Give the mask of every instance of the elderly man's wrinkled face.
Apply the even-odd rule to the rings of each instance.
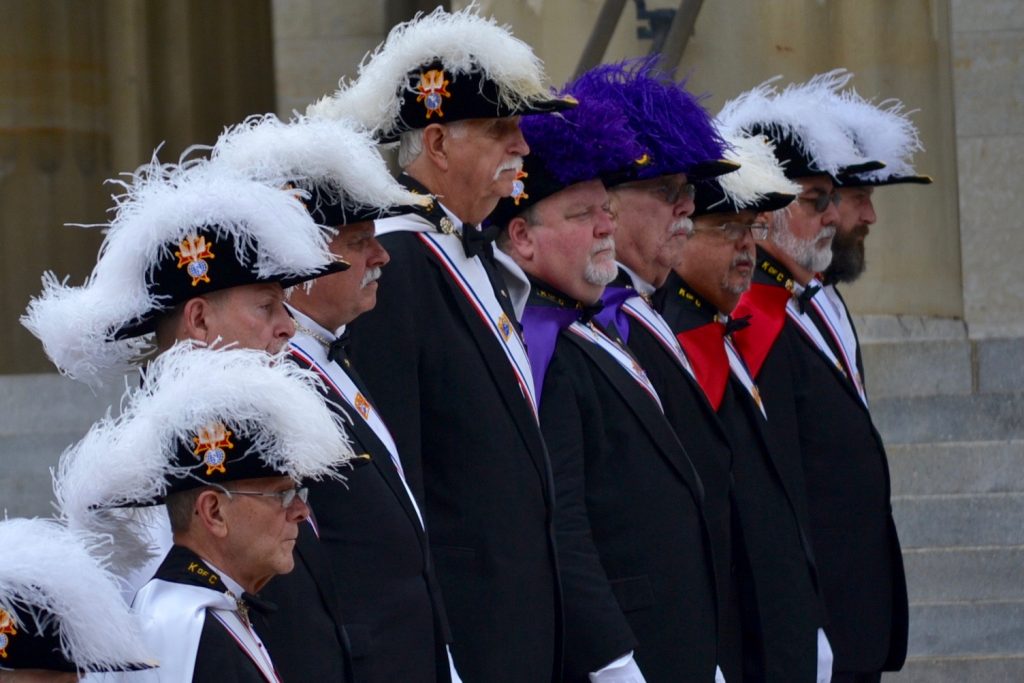
[[[800,267],[813,273],[823,272],[832,260],[831,245],[839,219],[836,203],[838,199],[830,176],[822,175],[796,180],[802,187],[802,191],[791,205],[772,214],[772,229],[769,234],[769,240],[778,247]]]
[[[620,261],[633,270],[653,286],[661,286],[671,269],[678,264],[685,235],[692,226],[689,216],[694,211],[693,188],[684,174],[675,174],[621,185],[614,188],[618,229],[616,241]]]
[[[260,283],[234,287],[214,293],[206,297],[209,303],[206,310],[205,338],[200,340],[211,344],[219,338],[221,344],[236,343],[240,348],[261,349],[273,353],[278,352],[295,332],[294,323],[284,306],[285,294],[279,283]]]
[[[729,313],[735,306],[741,294],[749,289],[753,273],[756,249],[752,229],[762,233],[767,227],[755,222],[756,214],[750,210],[736,214],[709,214],[695,219],[693,232],[685,241],[682,252],[682,259],[675,271],[704,298],[711,302],[720,312]]]
[[[614,226],[610,216],[608,195],[601,181],[593,180],[573,185],[543,200],[533,207],[531,214],[535,222],[527,226],[529,260],[521,265],[530,273],[576,299],[588,304],[594,303],[600,298],[605,286],[615,278],[618,270],[615,260]]]
[[[826,272],[826,276],[829,282],[854,282],[865,270],[865,249],[864,242],[877,218],[875,212],[872,199],[874,187],[842,187],[838,190],[842,200],[838,206],[839,220],[835,237],[832,244],[833,259]]]
[[[500,199],[511,195],[517,174],[521,170],[523,157],[529,154],[529,148],[519,128],[519,116],[493,119],[474,119],[462,121],[449,125],[445,142],[446,146],[450,188],[456,188],[473,206],[462,219],[474,223],[479,223],[492,211]]]

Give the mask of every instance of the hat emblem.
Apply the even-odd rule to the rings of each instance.
[[[226,473],[225,463],[226,459],[225,449],[233,449],[234,445],[230,439],[232,432],[227,429],[223,423],[216,422],[200,427],[197,431],[197,436],[192,438],[196,446],[192,453],[207,466],[206,477],[216,471]]]
[[[429,70],[421,75],[417,88],[419,92],[416,101],[423,102],[426,109],[425,118],[429,120],[435,112],[439,117],[445,116],[442,110],[443,98],[450,98],[451,94],[446,88],[450,81],[445,78],[444,70]]]
[[[525,191],[525,184],[522,179],[528,177],[528,173],[520,169],[517,172],[513,181],[511,198],[512,198],[515,206],[519,206],[520,201],[529,198],[529,196]]]
[[[192,278],[191,286],[195,287],[200,282],[210,283],[209,272],[209,266],[205,259],[211,259],[215,258],[204,236],[190,235],[181,241],[179,251],[174,252],[178,260],[177,269],[186,266],[186,271]]]
[[[0,608],[0,658],[6,659],[8,657],[6,649],[10,641],[9,637],[18,634],[13,620],[9,614]]]

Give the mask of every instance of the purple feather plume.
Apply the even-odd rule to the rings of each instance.
[[[657,55],[594,67],[576,80],[568,90],[581,101],[592,100],[611,104],[626,116],[649,160],[647,164],[636,169],[636,176],[641,179],[682,172],[697,164],[722,158],[725,143],[716,130],[710,116],[700,103],[701,99],[685,90],[685,80],[676,82],[656,69]]]
[[[629,165],[644,154],[644,148],[638,141],[625,113],[611,103],[599,98],[577,95],[569,84],[560,94],[575,96],[579,101],[578,107],[556,114],[525,116],[521,122],[521,129],[534,157],[540,157],[547,172],[565,186],[613,173]]]

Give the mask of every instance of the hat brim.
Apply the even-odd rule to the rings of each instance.
[[[688,180],[697,179],[701,180],[715,178],[738,170],[742,166],[739,163],[723,159],[715,159],[697,163],[686,169],[680,171],[687,175]]]
[[[934,181],[930,175],[916,174],[913,175],[894,175],[887,178],[878,180],[853,176],[842,178],[842,187],[876,187],[901,184],[931,185]]]
[[[266,284],[279,283],[283,289],[298,285],[308,281],[346,270],[351,266],[348,262],[340,259],[313,273],[303,275],[277,278],[261,278],[255,277],[247,281],[237,281],[225,280],[219,285],[213,285],[203,289],[197,296],[225,290],[235,287],[256,284]],[[179,301],[171,301],[161,308],[152,310],[136,320],[112,330],[111,337],[114,341],[132,338],[155,332],[157,323],[160,317],[174,307],[194,297],[190,297]]]

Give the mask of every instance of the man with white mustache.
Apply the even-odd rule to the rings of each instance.
[[[499,204],[493,219],[504,228],[498,243],[529,276],[532,288],[522,322],[539,397],[541,426],[551,454],[557,501],[555,521],[565,611],[564,682],[577,683],[713,680],[714,609],[713,564],[700,504],[700,484],[646,376],[614,331],[594,321],[605,286],[618,276],[609,201],[600,177],[612,179],[644,155],[626,116],[601,97],[587,97],[570,83],[566,90],[579,98],[580,107],[559,117],[539,117],[523,122],[524,134],[533,151],[526,161],[523,192]]]
[[[834,654],[833,681],[847,683],[878,681],[883,670],[899,670],[906,656],[908,615],[907,593],[899,542],[891,511],[889,474],[884,444],[872,420],[856,357],[845,343],[822,287],[820,274],[831,261],[831,242],[839,221],[837,184],[840,178],[878,171],[884,165],[865,154],[870,148],[857,142],[833,106],[851,75],[837,70],[777,93],[764,84],[728,103],[718,118],[732,128],[768,135],[776,144],[776,157],[787,162],[786,175],[802,186],[796,202],[772,215],[773,233],[758,242],[758,261],[751,289],[742,298],[734,315],[751,315],[750,326],[733,334],[737,346],[761,392],[771,432],[789,458],[791,472],[804,478],[808,521],[820,592],[828,620],[824,628]]]
[[[655,298],[655,306],[671,327],[691,363],[704,400],[685,403],[686,387],[678,387],[676,404],[692,429],[709,428],[712,424],[727,434],[733,447],[726,468],[731,485],[727,494],[734,513],[734,528],[743,532],[734,535],[734,586],[744,598],[738,601],[745,639],[743,679],[781,683],[791,681],[827,681],[831,671],[831,653],[823,632],[824,617],[817,591],[809,536],[803,480],[785,467],[785,455],[769,433],[760,393],[732,345],[731,333],[748,322],[729,316],[752,281],[756,239],[765,239],[771,230],[764,213],[789,205],[801,187],[785,177],[767,142],[760,136],[727,137],[732,151],[726,153],[743,167],[717,181],[698,184],[693,228],[683,244],[682,259]],[[715,417],[706,416],[709,404]]]
[[[560,677],[561,611],[552,521],[554,502],[548,457],[539,426],[529,361],[518,327],[517,293],[502,281],[500,255],[493,252],[493,232],[477,229],[500,200],[515,191],[520,160],[530,152],[519,128],[520,116],[570,108],[572,101],[551,97],[540,64],[528,46],[471,7],[453,14],[440,9],[394,28],[383,45],[361,65],[359,78],[308,111],[315,116],[355,117],[385,142],[399,142],[398,161],[405,186],[438,199],[428,208],[376,221],[377,235],[392,259],[379,281],[378,306],[351,323],[351,356],[393,434],[404,472],[430,530],[430,548],[453,636],[452,653],[460,675],[468,681],[547,682]],[[525,295],[526,277],[513,265],[508,265]]]

